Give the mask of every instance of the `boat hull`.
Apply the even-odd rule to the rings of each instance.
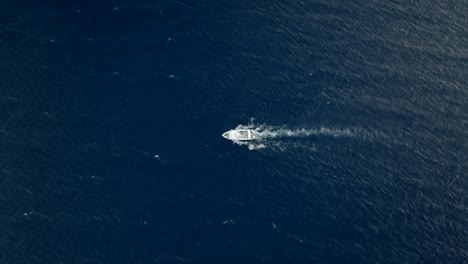
[[[223,137],[229,140],[236,141],[250,141],[255,140],[255,135],[253,131],[249,129],[233,129],[235,130],[230,130],[222,134]]]

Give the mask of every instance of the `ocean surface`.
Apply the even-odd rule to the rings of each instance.
[[[1,0],[0,5],[0,263],[129,263],[468,263],[468,2],[463,0],[348,1],[328,0],[235,0],[31,1]],[[252,128],[263,139],[247,144],[234,143],[221,137],[222,132],[239,127]]]

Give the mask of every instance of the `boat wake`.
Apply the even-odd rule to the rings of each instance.
[[[305,147],[303,144],[296,144],[293,142],[287,142],[286,139],[297,139],[309,137],[325,136],[332,137],[344,137],[368,139],[373,137],[372,134],[362,129],[354,127],[350,128],[332,128],[328,127],[304,128],[290,128],[286,126],[272,126],[264,124],[259,125],[251,124],[247,125],[238,125],[235,129],[251,129],[255,134],[256,139],[253,141],[233,141],[235,144],[247,146],[251,150],[270,148],[283,150],[288,147],[295,146]]]

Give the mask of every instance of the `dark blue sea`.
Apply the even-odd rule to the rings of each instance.
[[[324,0],[168,0],[38,1],[1,0],[0,5],[0,264],[40,263],[123,263],[127,264],[212,263],[468,263],[468,2],[455,0],[356,1]],[[253,142],[231,142],[220,135],[235,127],[252,129],[260,137]]]

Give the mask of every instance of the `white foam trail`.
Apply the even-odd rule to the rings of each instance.
[[[297,129],[291,129],[284,126],[275,126],[261,125],[257,126],[251,125],[248,126],[240,125],[235,128],[238,129],[253,129],[258,140],[273,138],[283,138],[294,137],[298,138],[303,137],[307,137],[317,135],[321,135],[339,137],[348,137],[359,136],[365,134],[362,129],[356,128],[346,128],[342,129],[338,128],[331,128],[323,127],[307,129],[303,128]]]
[[[373,137],[372,133],[370,133],[362,129],[354,127],[350,128],[333,128],[327,127],[307,128],[289,128],[286,126],[272,126],[264,124],[260,125],[248,124],[250,125],[238,125],[235,129],[251,129],[254,131],[257,140],[248,142],[244,141],[237,141],[236,144],[245,145],[251,150],[255,150],[268,148],[282,151],[288,148],[307,147],[303,144],[283,141],[280,139],[293,138],[301,138],[317,136],[346,137],[354,137],[368,139]],[[311,151],[315,151],[316,150],[315,146],[309,146]]]

